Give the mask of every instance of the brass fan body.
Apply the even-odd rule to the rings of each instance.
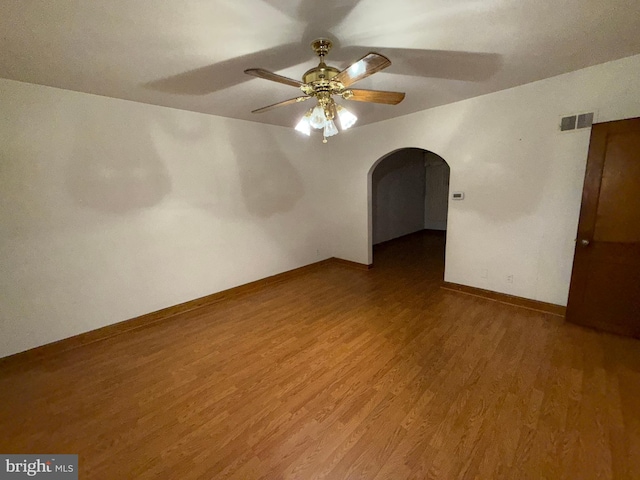
[[[317,98],[319,103],[325,111],[326,118],[333,119],[335,116],[335,106],[331,95],[340,95],[347,99],[350,93],[343,84],[335,79],[341,71],[335,67],[329,66],[324,62],[324,56],[332,49],[332,41],[325,39],[317,39],[311,45],[312,48],[320,58],[319,65],[305,72],[302,78],[303,84],[299,87],[306,95]]]

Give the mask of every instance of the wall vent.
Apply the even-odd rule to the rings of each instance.
[[[577,120],[577,129],[586,128],[591,127],[593,123],[593,117],[594,115],[592,111],[591,113],[587,113],[578,115]]]
[[[590,113],[574,114],[570,115],[561,117],[559,128],[560,132],[566,132],[591,127],[594,121],[594,112],[588,112]]]
[[[576,128],[576,115],[571,115],[573,116],[568,116],[564,117],[561,119],[560,130],[563,131],[567,131],[572,130]]]

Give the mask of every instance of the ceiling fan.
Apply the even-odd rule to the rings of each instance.
[[[302,133],[310,136],[311,128],[323,129],[323,143],[327,143],[327,137],[335,135],[339,132],[333,120],[338,116],[343,130],[351,127],[356,122],[357,117],[334,101],[333,96],[339,96],[346,100],[394,105],[399,103],[405,98],[405,93],[385,91],[356,89],[349,88],[355,83],[390,66],[392,62],[384,56],[373,52],[369,53],[342,71],[324,63],[324,58],[333,46],[330,40],[321,38],[312,42],[311,47],[321,59],[318,66],[307,71],[300,81],[285,77],[260,68],[245,69],[244,73],[257,77],[300,88],[305,95],[293,98],[254,110],[251,113],[262,113],[275,108],[305,101],[311,98],[317,98],[317,105],[308,111],[295,128]]]

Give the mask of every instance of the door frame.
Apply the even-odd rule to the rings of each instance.
[[[434,154],[443,160],[449,169],[449,181],[451,186],[453,172],[450,164],[439,154],[431,150],[421,147],[411,147],[410,146],[396,149],[381,156],[371,166],[367,174],[367,205],[368,211],[367,215],[368,231],[368,265],[373,266],[373,184],[372,180],[374,171],[379,164],[388,157],[400,151],[408,149],[415,149]],[[445,274],[446,272],[446,246],[448,242],[450,232],[449,223],[449,216],[451,205],[449,200],[447,207],[447,228],[445,231]],[[451,192],[451,188],[449,187],[448,196]]]

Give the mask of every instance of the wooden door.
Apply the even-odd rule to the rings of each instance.
[[[591,135],[570,290],[566,317],[568,321],[616,333],[640,338],[640,118],[597,124],[593,126]]]

